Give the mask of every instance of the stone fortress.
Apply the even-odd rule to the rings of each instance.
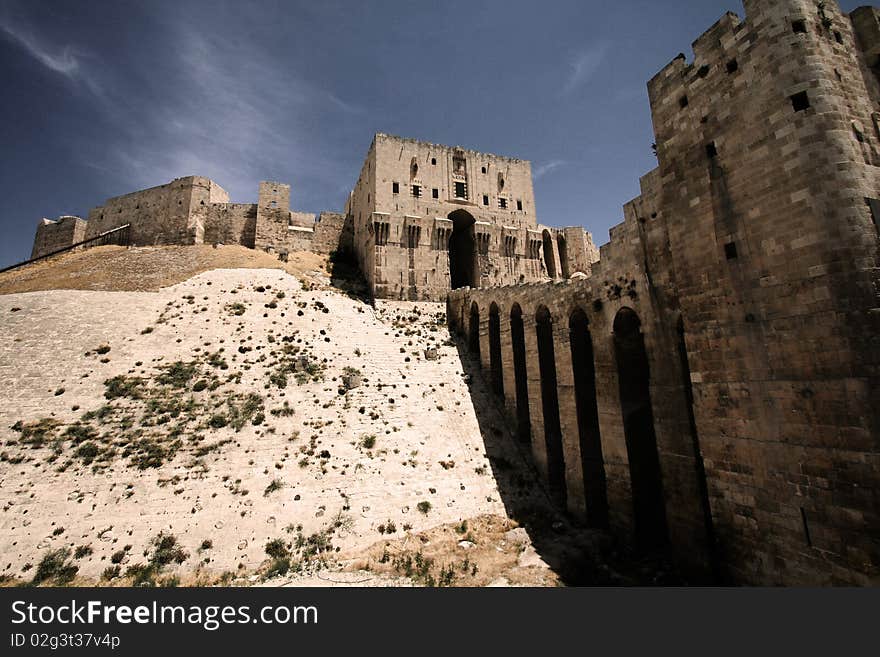
[[[88,221],[71,215],[39,222],[31,258],[39,258],[93,239],[126,226],[125,244],[136,246],[158,245],[235,244],[281,254],[293,251],[312,251],[320,254],[347,253],[355,257],[374,297],[416,301],[444,301],[450,289],[508,284],[587,273],[599,255],[590,235],[581,228],[556,229],[537,225],[529,162],[377,134],[370,148],[357,185],[347,201],[344,213],[323,212],[318,215],[290,210],[291,186],[277,182],[261,182],[257,204],[231,204],[227,192],[211,179],[195,176],[180,178],[164,185],[109,199],[89,212]]]
[[[123,226],[128,226],[126,243],[133,246],[213,244],[237,244],[251,248],[282,251],[308,250],[326,254],[338,249],[350,248],[350,231],[346,231],[345,216],[332,213],[314,214],[290,211],[290,185],[273,182],[260,182],[258,204],[230,204],[228,193],[214,181],[203,177],[191,176],[177,179],[167,184],[109,199],[103,205],[90,210],[87,221],[70,215],[54,220],[43,219],[38,226],[31,258],[38,258],[98,237]]]
[[[680,54],[648,83],[659,166],[641,179],[641,195],[625,206],[624,219],[598,253],[583,229],[548,229],[538,225],[528,162],[377,135],[344,213],[312,217],[289,211],[289,186],[262,182],[257,205],[230,204],[224,190],[205,178],[185,178],[155,189],[112,199],[82,220],[71,216],[39,224],[35,257],[128,223],[131,244],[234,243],[269,250],[351,251],[376,297],[446,301],[448,320],[478,359],[558,503],[591,526],[607,529],[644,551],[669,553],[683,569],[717,581],[754,584],[880,584],[880,175],[880,11],[866,6],[846,16],[832,0],[744,0],[745,20],[730,12],[693,43],[693,61]]]

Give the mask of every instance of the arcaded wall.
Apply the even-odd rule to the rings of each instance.
[[[814,3],[798,0],[746,0],[746,22],[729,13],[694,43],[694,63],[678,57],[648,84],[660,166],[641,180],[642,195],[626,206],[624,223],[615,227],[586,280],[452,293],[449,303],[451,323],[466,334],[478,327],[480,355],[487,373],[497,376],[492,350],[492,303],[499,312],[503,391],[513,422],[519,412],[511,309],[520,309],[525,323],[526,390],[532,451],[552,490],[563,472],[569,510],[588,517],[600,478],[611,528],[634,544],[668,541],[680,563],[699,568],[701,562],[725,581],[758,584],[880,584],[880,363],[878,280],[880,185],[877,132],[872,121],[877,82],[858,50],[850,22],[831,1],[819,12]],[[597,421],[591,425],[577,393],[587,368]],[[593,363],[574,347],[588,326]],[[595,469],[595,438],[601,445],[602,468]],[[555,367],[546,368],[549,332]]]

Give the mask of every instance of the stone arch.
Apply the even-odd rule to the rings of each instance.
[[[694,396],[689,359],[686,345],[685,330],[683,319],[680,315],[676,324],[677,346],[681,369],[682,383],[684,392],[695,463],[695,471],[706,534],[706,539],[710,568],[717,579],[719,574],[716,550],[715,534],[704,464],[696,422],[694,406]]]
[[[571,273],[568,259],[567,246],[567,241],[565,237],[561,232],[557,236],[557,242],[560,266],[562,277],[566,279],[570,278]]]
[[[557,270],[555,260],[553,245],[553,240],[549,231],[545,229],[542,234],[543,246],[543,251],[545,263],[549,277],[555,279],[557,276]]]
[[[565,467],[559,406],[552,316],[546,306],[539,306],[535,316],[539,363],[543,419],[547,459],[548,479],[551,495],[562,507],[566,509]]]
[[[569,317],[570,340],[577,419],[588,523],[591,527],[608,528],[608,509],[606,479],[599,421],[595,376],[595,367],[593,343],[586,312],[576,307]]]
[[[451,289],[456,289],[464,287],[478,288],[477,271],[477,259],[474,230],[475,220],[473,216],[465,210],[456,210],[448,215],[449,219],[453,221],[453,228],[449,244],[449,264]]]
[[[504,395],[503,370],[500,328],[501,330],[500,315],[500,310],[497,304],[493,302],[490,307],[488,328],[489,332],[490,366],[491,381],[494,392],[502,398]]]
[[[513,356],[515,385],[515,393],[517,424],[517,436],[522,443],[531,443],[531,426],[527,372],[525,337],[522,310],[518,303],[514,303],[511,310],[510,317],[511,340]]]
[[[650,369],[639,317],[632,309],[624,307],[616,315],[613,326],[613,340],[618,373],[620,400],[631,481],[636,538],[640,551],[651,552],[664,548],[669,543],[661,472],[650,391]]]
[[[470,309],[468,328],[468,343],[469,351],[479,359],[480,357],[480,313],[478,303],[472,302]]]

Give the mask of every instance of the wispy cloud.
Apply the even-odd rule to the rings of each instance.
[[[597,71],[605,59],[610,48],[610,44],[601,40],[581,50],[570,61],[570,71],[562,90],[563,95],[569,95],[588,81]]]
[[[563,160],[551,160],[537,167],[533,172],[533,178],[537,180],[540,179],[567,163]]]
[[[94,93],[98,93],[99,89],[94,79],[87,75],[83,67],[83,61],[86,55],[83,51],[70,44],[59,46],[51,46],[37,36],[33,30],[26,25],[15,23],[7,16],[0,14],[0,34],[4,35],[47,69],[64,77],[73,83],[82,84]]]

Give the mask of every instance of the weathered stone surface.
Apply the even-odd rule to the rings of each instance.
[[[818,15],[815,3],[802,0],[746,0],[747,20],[728,14],[694,43],[694,61],[679,56],[648,83],[660,166],[641,179],[641,196],[626,205],[624,222],[615,227],[588,276],[561,284],[532,284],[452,292],[448,301],[450,321],[467,339],[530,443],[538,468],[573,514],[607,523],[619,536],[657,548],[668,542],[679,561],[698,571],[715,569],[727,581],[763,584],[877,584],[880,580],[880,328],[878,324],[880,176],[880,137],[876,128],[880,87],[857,42],[851,19],[830,1]],[[878,12],[859,10],[860,33],[874,52]]]

